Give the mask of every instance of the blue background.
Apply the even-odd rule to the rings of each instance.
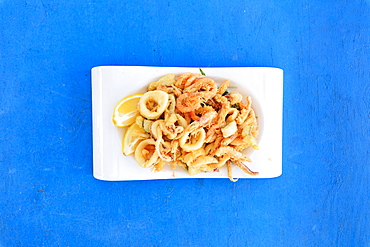
[[[296,1],[249,0],[211,1],[184,0],[178,1],[148,0],[144,1],[92,0],[60,1],[52,0],[0,0],[0,151],[0,246],[365,246],[370,247],[369,187],[370,179],[369,129],[370,120],[370,0],[320,1],[316,0]],[[93,179],[92,172],[91,68],[98,65],[210,66],[272,66],[284,69],[283,175],[275,179],[243,180],[233,183],[226,179],[200,179],[126,182],[106,182]]]

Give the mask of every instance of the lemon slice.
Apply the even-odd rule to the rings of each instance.
[[[120,127],[125,127],[130,125],[135,122],[135,119],[138,114],[137,106],[139,102],[141,97],[144,94],[136,94],[123,98],[115,107],[113,113],[112,120],[115,126]]]
[[[127,156],[132,154],[134,153],[137,146],[142,140],[149,138],[149,136],[144,129],[135,123],[134,122],[127,130],[123,138],[122,143],[122,150],[123,154]]]

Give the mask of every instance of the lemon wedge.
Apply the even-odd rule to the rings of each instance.
[[[115,107],[113,113],[112,120],[115,126],[120,127],[125,127],[130,125],[135,122],[135,119],[138,114],[138,111],[137,106],[139,102],[141,97],[144,94],[136,94],[124,98],[120,101],[118,103]]]
[[[129,127],[124,135],[122,142],[122,151],[125,156],[126,156],[130,155],[134,153],[137,146],[142,140],[147,139],[150,137],[148,133],[141,127],[138,124],[134,123]]]

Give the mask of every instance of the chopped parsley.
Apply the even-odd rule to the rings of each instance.
[[[233,108],[237,108],[236,109],[240,110],[240,106],[239,103],[236,103],[230,106]]]
[[[206,75],[201,68],[199,68],[200,72],[202,75]]]

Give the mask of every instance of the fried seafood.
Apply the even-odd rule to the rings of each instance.
[[[158,158],[158,154],[155,149],[155,143],[153,139],[147,139],[140,142],[135,151],[135,158],[140,167],[146,168],[154,165],[159,162]]]
[[[197,109],[201,107],[201,103],[202,103],[200,95],[197,93],[182,93],[177,99],[176,104],[176,108],[179,112],[184,113],[193,112]]]
[[[188,126],[184,131],[181,138],[180,137],[179,143],[180,147],[185,151],[188,152],[200,149],[203,145],[206,137],[206,133],[203,127],[200,126],[199,122],[195,121],[189,125]]]
[[[140,98],[140,99],[138,107],[139,113],[144,117],[148,119],[155,119],[159,118],[162,113],[164,112],[168,105],[169,98],[168,94],[162,91],[150,91],[146,93]]]
[[[191,73],[186,73],[178,75],[169,74],[149,84],[148,90],[140,99],[138,106],[139,115],[134,124],[138,125],[147,133],[137,146],[134,154],[137,162],[141,167],[150,168],[154,171],[161,171],[167,163],[174,168],[178,165],[188,171],[190,176],[202,172],[217,172],[222,167],[227,167],[229,179],[234,182],[238,180],[232,177],[232,163],[248,174],[255,175],[259,173],[250,170],[244,163],[252,161],[241,152],[246,148],[251,147],[257,149],[258,124],[257,119],[251,106],[252,102],[248,95],[243,103],[243,96],[237,92],[228,92],[230,81],[226,80],[219,88],[214,80],[203,75]]]

